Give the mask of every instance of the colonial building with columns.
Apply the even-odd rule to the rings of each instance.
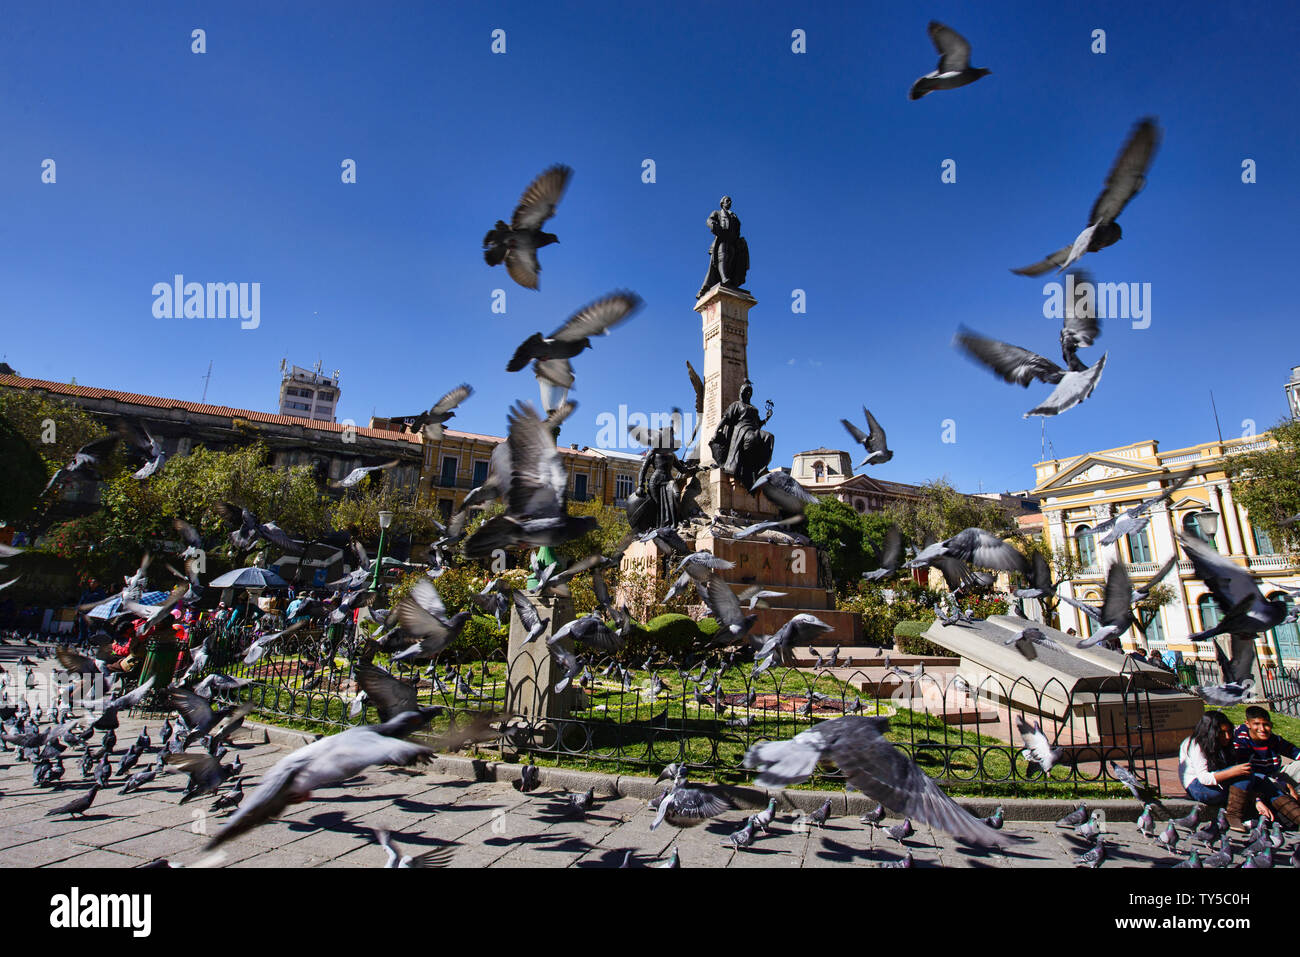
[[[1055,459],[1036,463],[1037,484],[1032,493],[1041,500],[1045,540],[1052,549],[1068,549],[1083,566],[1072,582],[1062,585],[1060,593],[1100,606],[1108,570],[1116,561],[1123,561],[1135,586],[1142,584],[1167,560],[1176,554],[1176,532],[1199,535],[1254,576],[1266,598],[1286,598],[1283,588],[1300,585],[1300,569],[1287,554],[1280,553],[1266,533],[1253,527],[1245,510],[1234,501],[1226,469],[1232,456],[1268,447],[1272,440],[1267,435],[1215,442],[1162,453],[1155,439],[1066,459]],[[1190,643],[1189,635],[1213,626],[1221,616],[1205,585],[1193,575],[1192,564],[1178,551],[1179,563],[1164,581],[1174,589],[1174,600],[1160,609],[1145,634],[1146,647],[1183,652],[1185,657],[1214,660],[1212,642]],[[1191,480],[1169,499],[1150,508],[1148,528],[1103,546],[1091,530],[1102,521],[1155,495],[1185,476]],[[1300,665],[1300,634],[1292,623],[1256,636],[1261,665]],[[1093,622],[1081,612],[1062,601],[1058,610],[1061,628],[1089,635]],[[1135,648],[1135,629],[1123,638],[1126,651]]]

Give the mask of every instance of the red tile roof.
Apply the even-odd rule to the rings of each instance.
[[[0,374],[0,387],[39,390],[55,394],[95,399],[110,399],[126,404],[163,409],[181,409],[189,412],[223,418],[237,418],[255,422],[292,426],[301,426],[328,432],[343,432],[348,426],[338,423],[229,407],[190,402],[182,400]],[[356,435],[375,438],[403,441],[418,445],[424,444],[422,434],[357,426]],[[449,429],[444,432],[444,441],[485,441],[498,443],[504,440],[502,436],[492,436]],[[561,446],[559,451],[564,455],[586,458],[599,458],[595,453]]]
[[[0,375],[0,387],[5,387],[43,391],[54,394],[92,399],[109,399],[125,404],[162,409],[180,409],[197,414],[289,426],[301,426],[327,432],[341,432],[349,427],[343,424],[236,408],[198,403],[175,399],[28,378],[9,375]],[[396,432],[356,426],[356,435],[422,444],[422,435]],[[464,434],[448,431],[448,436],[455,438]]]

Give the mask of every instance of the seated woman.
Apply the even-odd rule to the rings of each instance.
[[[1188,796],[1199,803],[1211,806],[1226,806],[1229,799],[1229,786],[1235,781],[1250,777],[1251,770],[1249,762],[1230,765],[1234,729],[1230,720],[1220,711],[1211,710],[1205,712],[1190,736],[1181,743],[1179,758],[1179,776]]]

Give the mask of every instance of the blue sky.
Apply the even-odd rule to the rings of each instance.
[[[1165,132],[1145,189],[1122,214],[1123,241],[1083,260],[1099,281],[1151,283],[1151,328],[1112,319],[1086,361],[1110,352],[1102,383],[1090,400],[1046,424],[1059,457],[1155,437],[1168,449],[1214,439],[1211,388],[1226,437],[1273,424],[1285,411],[1282,384],[1299,357],[1292,275],[1298,214],[1296,76],[1278,69],[1292,60],[1300,15],[1292,5],[1184,3],[1173,16],[1130,3],[1094,4],[1086,11],[1044,5],[936,2],[931,8],[772,4],[266,4],[60,4],[10,8],[0,40],[0,199],[0,351],[24,375],[198,400],[211,359],[210,402],[273,410],[281,360],[342,370],[341,417],[416,413],[461,380],[477,388],[452,425],[500,435],[511,400],[538,398],[532,374],[503,371],[513,347],[534,331],[550,332],[578,307],[616,288],[636,289],[647,308],[575,361],[579,410],[562,441],[594,443],[599,413],[690,405],[684,359],[701,364],[701,328],[692,301],[707,268],[705,219],[723,193],[732,195],[752,252],[749,366],[758,404],[775,401],[776,465],[805,448],[846,445],[840,417],[858,418],[865,402],[888,431],[895,459],[871,474],[914,483],[946,474],[962,490],[1026,488],[1041,446],[1039,421],[1020,418],[1051,390],[1006,385],[950,348],[959,323],[1059,359],[1056,323],[1043,317],[1043,282],[1009,273],[1074,239],[1134,121],[1153,114]],[[541,291],[524,290],[482,261],[481,237],[539,171],[559,161],[576,171],[552,228],[562,244],[543,250]],[[151,288],[179,273],[194,282],[261,282],[261,327],[242,331],[237,320],[155,319]],[[991,77],[910,103],[908,86],[936,63],[925,25],[933,17],[963,33]],[[490,312],[494,288],[507,290],[507,315]],[[357,161],[357,184],[340,183],[341,162]],[[807,314],[791,313],[792,289],[806,290]],[[191,53],[192,29],[206,30],[207,53]],[[57,183],[41,183],[43,159],[56,160]],[[792,53],[792,30],[806,30],[807,54]],[[495,28],[506,30],[506,54],[490,53]],[[1258,182],[1242,184],[1241,162],[1255,160]],[[1096,28],[1106,30],[1106,54],[1089,52]],[[957,182],[940,182],[943,160],[956,160]],[[956,443],[941,442],[944,419],[956,420]],[[657,182],[642,183],[643,159],[655,160]]]

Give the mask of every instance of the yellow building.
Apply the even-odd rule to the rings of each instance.
[[[1124,561],[1135,587],[1146,581],[1176,550],[1176,532],[1194,534],[1217,523],[1215,534],[1206,536],[1220,552],[1251,572],[1266,598],[1285,598],[1282,587],[1295,588],[1300,581],[1300,566],[1276,550],[1266,533],[1253,527],[1244,509],[1233,498],[1225,466],[1232,456],[1268,447],[1273,442],[1267,435],[1216,442],[1161,453],[1155,439],[1066,459],[1037,462],[1034,496],[1040,498],[1044,519],[1044,538],[1050,548],[1067,547],[1084,566],[1072,582],[1061,586],[1060,593],[1100,606],[1107,572],[1113,562]],[[1184,657],[1214,660],[1212,642],[1190,643],[1187,636],[1213,626],[1221,617],[1205,585],[1193,576],[1191,563],[1180,553],[1177,568],[1163,581],[1175,590],[1174,602],[1161,608],[1146,634],[1145,646],[1184,652]],[[1191,480],[1168,500],[1149,509],[1150,524],[1143,531],[1104,546],[1090,530],[1099,523],[1189,475]],[[1256,637],[1261,665],[1275,665],[1280,659],[1289,667],[1300,663],[1300,635],[1295,624],[1285,624]],[[1090,634],[1091,620],[1064,601],[1059,605],[1060,628]],[[1123,638],[1126,651],[1136,647],[1136,628]]]

